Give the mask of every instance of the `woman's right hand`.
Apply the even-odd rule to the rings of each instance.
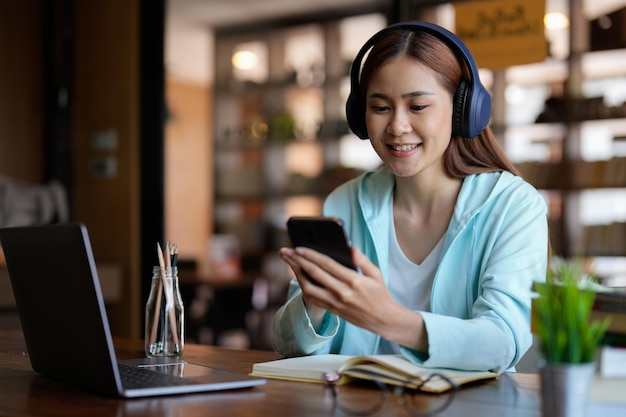
[[[312,301],[308,295],[312,291],[319,291],[319,283],[311,281],[302,270],[300,265],[294,257],[296,251],[292,248],[284,247],[279,250],[279,254],[284,261],[290,266],[296,277],[302,290],[302,296],[305,307],[313,325],[317,329],[321,323],[325,314],[328,311],[324,308],[319,306]],[[317,289],[312,287],[318,287]]]

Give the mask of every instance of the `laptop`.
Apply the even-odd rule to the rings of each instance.
[[[186,362],[183,358],[139,358],[122,361],[117,360],[89,237],[85,225],[80,223],[65,223],[52,225],[0,228],[0,239],[32,367],[36,373],[107,396],[130,398],[246,388],[266,383],[265,379]],[[125,375],[128,371],[148,380],[147,384],[127,381]],[[155,377],[162,381],[154,382]]]

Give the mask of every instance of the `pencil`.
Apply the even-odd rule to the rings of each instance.
[[[171,263],[173,268],[176,267],[178,254],[178,246],[177,244],[173,244],[171,250]]]
[[[160,311],[161,307],[162,289],[162,285],[159,285],[156,297],[155,313],[152,326],[150,341],[150,350],[151,352],[156,343],[157,332],[159,321]],[[161,252],[159,243],[157,243],[157,253],[160,254]],[[162,254],[159,258],[159,262],[161,260]]]
[[[177,330],[177,325],[174,308],[174,303],[172,299],[172,290],[168,284],[166,278],[166,268],[170,268],[171,272],[171,263],[169,255],[164,259],[163,253],[161,249],[160,244],[158,244],[158,254],[162,280],[165,293],[166,305],[169,306],[169,315],[170,325],[175,346],[178,347],[180,346]],[[169,242],[166,242],[166,248],[169,252]]]

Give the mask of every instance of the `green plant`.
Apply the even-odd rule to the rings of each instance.
[[[609,320],[597,321],[590,321],[589,317],[593,306],[595,295],[593,285],[589,280],[590,275],[585,272],[582,259],[557,262],[548,269],[545,282],[533,284],[537,296],[533,301],[533,322],[534,330],[539,338],[544,359],[549,363],[581,363],[592,362],[595,358],[597,348],[609,324]]]
[[[294,117],[289,113],[285,111],[280,111],[271,117],[269,125],[269,140],[276,142],[283,142],[291,140],[295,138],[296,122]]]

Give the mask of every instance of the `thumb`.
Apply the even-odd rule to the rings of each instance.
[[[365,276],[374,277],[378,277],[382,278],[379,268],[362,252],[356,247],[352,247],[352,253],[353,261],[355,265]]]

